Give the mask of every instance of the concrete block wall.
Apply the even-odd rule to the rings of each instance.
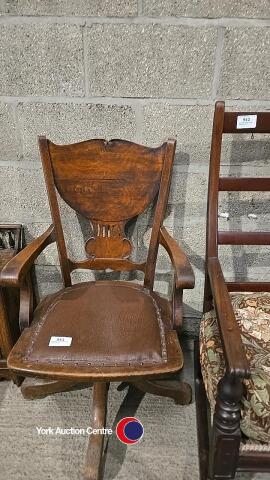
[[[232,2],[228,0],[175,1],[171,0],[80,0],[73,2],[66,0],[1,0],[0,5],[0,221],[21,222],[25,225],[26,240],[30,241],[43,231],[51,221],[36,140],[37,135],[45,134],[54,142],[67,143],[95,137],[128,139],[151,146],[157,146],[169,136],[177,138],[177,152],[165,225],[186,250],[190,257],[196,274],[196,289],[185,293],[185,329],[191,334],[196,333],[202,305],[207,185],[213,109],[215,99],[225,99],[227,108],[235,110],[270,110],[270,4],[268,0]],[[269,175],[270,155],[270,138],[262,135],[252,138],[241,135],[237,137],[228,136],[223,144],[223,173],[249,175]],[[268,194],[223,194],[220,199],[220,212],[229,212],[229,219],[220,218],[222,228],[257,230],[270,228],[270,204]],[[222,262],[229,277],[267,278],[270,261],[269,249],[239,247],[233,250],[229,247],[222,250]],[[55,247],[51,246],[37,259],[36,272],[42,296],[61,287],[58,256]],[[77,259],[83,256],[83,238],[87,233],[87,225],[66,206],[62,206],[69,250]],[[135,253],[139,258],[145,253],[150,234],[149,225],[152,213],[149,209],[130,230],[135,247]],[[170,267],[162,248],[159,255],[156,286],[164,295],[169,292]],[[75,272],[74,281],[90,278],[88,272]],[[257,218],[249,218],[250,213],[256,214]]]

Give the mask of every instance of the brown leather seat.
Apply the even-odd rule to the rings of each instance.
[[[123,368],[127,375],[142,375],[153,374],[153,369],[158,373],[165,373],[179,370],[183,365],[182,354],[176,333],[166,326],[166,316],[159,305],[159,296],[152,294],[141,286],[128,282],[106,281],[81,283],[64,289],[44,299],[36,310],[34,320],[29,328],[25,329],[22,336],[9,357],[8,363],[10,368],[23,370],[42,375],[65,377],[77,377],[90,380],[106,376],[123,378]],[[48,346],[52,336],[71,337],[71,346]]]

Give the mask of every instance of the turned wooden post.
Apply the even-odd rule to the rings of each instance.
[[[237,466],[241,436],[240,425],[240,403],[243,392],[243,386],[241,377],[226,375],[220,381],[218,385],[218,393],[213,421],[212,438],[211,437],[210,479],[230,479],[234,478]]]

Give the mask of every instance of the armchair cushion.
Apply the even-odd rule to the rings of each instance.
[[[241,430],[249,439],[270,443],[270,293],[261,292],[255,293],[231,294],[231,299],[237,322],[240,328],[242,340],[250,366],[251,376],[248,380],[244,380],[246,388],[242,399],[241,422]],[[212,412],[215,406],[218,382],[225,375],[225,363],[215,310],[211,310],[203,316],[200,329],[200,358],[204,383]]]

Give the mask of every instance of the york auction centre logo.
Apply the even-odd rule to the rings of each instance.
[[[116,434],[118,438],[121,442],[125,444],[132,445],[136,444],[143,438],[144,432],[144,428],[141,422],[137,418],[133,417],[126,417],[119,421],[116,427]]]

